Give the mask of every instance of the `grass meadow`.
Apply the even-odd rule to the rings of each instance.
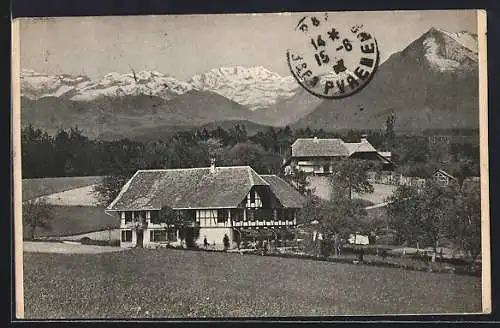
[[[51,229],[47,229],[37,228],[35,232],[37,238],[44,237],[53,237],[64,236],[94,231],[103,230],[109,228],[117,228],[121,225],[118,216],[113,217],[106,214],[103,207],[87,206],[61,206],[55,205],[53,208],[53,214],[54,218],[51,222]],[[29,238],[31,231],[29,227],[23,227],[23,238]]]
[[[142,249],[133,249],[121,252],[97,254],[58,254],[24,253],[24,290],[26,318],[120,318],[263,317],[334,315],[419,314],[438,313],[468,313],[481,311],[481,278],[451,274],[408,271],[401,269],[339,263],[332,263],[300,259],[165,249],[150,250]]]
[[[22,179],[22,197],[23,201],[30,200],[38,197],[52,194],[74,189],[92,185],[100,183],[103,178],[99,176],[87,176],[83,177],[68,177],[46,178]]]

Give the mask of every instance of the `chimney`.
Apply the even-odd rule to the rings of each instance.
[[[361,142],[367,142],[367,135],[366,134],[362,134],[361,137]]]
[[[210,160],[210,173],[216,173],[216,170],[215,159],[213,156]]]

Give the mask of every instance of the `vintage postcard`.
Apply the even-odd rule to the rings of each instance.
[[[190,319],[311,317],[357,315],[474,314],[491,312],[487,123],[486,12],[477,10],[329,12],[48,18],[16,19],[13,25],[13,96],[16,276],[16,313],[19,318],[39,320],[76,319]]]

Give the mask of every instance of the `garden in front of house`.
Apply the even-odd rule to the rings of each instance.
[[[30,319],[93,318],[122,318],[269,317],[329,315],[353,315],[450,313],[468,313],[481,311],[481,278],[453,274],[410,271],[402,269],[316,261],[305,259],[288,258],[168,249],[132,249],[123,252],[95,254],[62,254],[24,253],[24,293],[25,317]]]

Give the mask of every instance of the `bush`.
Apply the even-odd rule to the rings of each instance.
[[[393,234],[382,234],[384,235],[380,235],[376,236],[376,242],[377,244],[390,245],[397,245],[396,236]]]
[[[390,247],[378,246],[365,246],[361,245],[345,244],[342,251],[345,254],[357,254],[361,248],[364,250],[364,254],[367,255],[377,255],[381,256],[385,251],[385,256],[390,256],[390,255],[386,253],[391,249]]]

